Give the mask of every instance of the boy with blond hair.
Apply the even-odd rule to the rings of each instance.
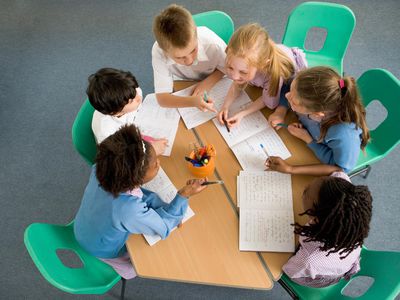
[[[156,41],[153,46],[152,51],[152,62],[154,74],[155,93],[159,104],[164,107],[196,107],[204,111],[210,110],[216,112],[214,108],[212,99],[204,99],[204,92],[207,92],[224,76],[225,54],[226,43],[212,31],[206,27],[196,27],[191,14],[188,10],[181,6],[173,4],[162,11],[159,15],[155,17],[153,25],[153,31]],[[173,89],[173,82],[175,79],[192,80],[201,80],[196,86],[191,96],[183,97],[172,95]]]

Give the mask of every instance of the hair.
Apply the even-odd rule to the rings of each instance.
[[[133,125],[125,125],[115,133],[107,138],[98,145],[97,154],[95,159],[96,167],[96,176],[102,188],[116,197],[122,192],[125,192],[141,185],[149,166],[149,161],[151,158],[151,145],[142,139],[139,129]]]
[[[344,179],[335,177],[325,177],[321,185],[319,192],[318,200],[314,202],[313,207],[300,214],[315,217],[314,222],[303,226],[297,223],[294,224],[295,228],[295,233],[308,238],[304,241],[318,241],[324,245],[319,248],[323,251],[329,251],[327,255],[331,253],[339,252],[340,255],[344,254],[341,259],[345,258],[352,251],[363,244],[364,239],[368,236],[369,228],[372,212],[372,197],[367,186],[356,186]]]
[[[226,60],[228,64],[233,55],[245,59],[249,65],[256,67],[260,71],[270,76],[269,91],[269,96],[276,96],[279,91],[279,81],[282,76],[286,82],[294,73],[294,66],[290,59],[283,51],[279,49],[269,36],[267,31],[257,23],[250,23],[240,27],[239,29],[235,31],[230,40],[226,49],[227,56]]]
[[[196,27],[194,21],[190,12],[182,6],[171,4],[158,15],[155,18],[153,22],[153,32],[158,43],[161,49],[167,51],[172,48],[177,48],[181,49],[187,47],[193,36],[196,35]]]
[[[100,112],[107,115],[113,115],[123,110],[124,106],[128,104],[130,99],[136,98],[136,90],[139,86],[136,79],[131,72],[128,72],[111,68],[103,68],[88,77],[89,84],[87,90],[87,94],[90,102],[95,109]]]
[[[329,127],[339,123],[354,122],[358,128],[362,128],[361,145],[363,151],[370,139],[370,134],[366,122],[366,112],[364,107],[354,78],[349,76],[341,77],[336,71],[328,67],[320,66],[304,70],[298,73],[295,79],[295,89],[304,107],[312,112],[320,112],[325,111],[333,114],[321,123],[321,134],[319,140],[320,141],[324,138]],[[341,88],[339,82],[342,78],[345,86]]]

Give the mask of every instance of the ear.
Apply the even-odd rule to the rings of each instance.
[[[325,112],[316,112],[313,114],[319,117],[324,118],[326,116]]]

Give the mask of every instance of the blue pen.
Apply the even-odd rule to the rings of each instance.
[[[206,91],[204,91],[203,96],[204,101],[207,103],[208,103],[208,96]]]
[[[269,157],[269,155],[266,149],[263,144],[260,144],[260,146],[263,150],[267,157],[268,159]]]
[[[279,123],[275,125],[283,127],[288,128],[288,125],[284,123]]]

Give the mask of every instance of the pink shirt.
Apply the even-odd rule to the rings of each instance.
[[[295,282],[302,285],[314,287],[322,287],[334,284],[343,278],[348,279],[360,270],[359,260],[360,260],[361,247],[359,247],[354,250],[344,259],[340,259],[340,255],[338,252],[330,254],[326,256],[329,251],[321,251],[320,249],[321,243],[315,241],[307,242],[303,241],[308,237],[299,236],[299,242],[300,246],[298,251],[289,260],[282,268],[285,273]],[[349,176],[342,172],[336,172],[331,174],[331,176],[338,177],[348,180],[350,182]]]
[[[283,77],[280,78],[279,87],[277,94],[278,95],[272,96],[269,95],[269,91],[270,75],[259,72],[257,72],[253,80],[252,79],[249,83],[254,86],[261,87],[263,90],[262,95],[262,99],[264,103],[268,108],[273,109],[279,104],[280,91],[282,87],[283,83]],[[295,70],[295,74],[301,70],[307,67],[307,63],[304,52],[300,49],[296,48],[289,48],[283,45],[277,45],[277,47],[285,53],[291,60],[294,66]]]

